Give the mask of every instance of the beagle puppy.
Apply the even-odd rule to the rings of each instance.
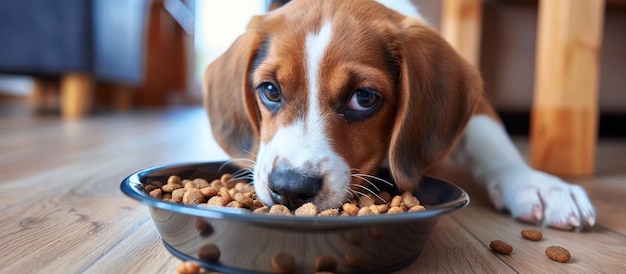
[[[477,69],[468,64],[421,16],[408,0],[294,0],[275,10],[252,19],[246,30],[225,53],[208,66],[204,75],[204,102],[216,142],[234,159],[250,159],[254,186],[259,199],[267,205],[279,203],[293,209],[307,202],[313,202],[321,209],[336,207],[373,181],[380,166],[388,166],[397,187],[409,191],[415,189],[426,168],[450,156],[483,184],[497,210],[508,210],[516,219],[562,229],[589,227],[595,224],[596,213],[584,190],[579,186],[567,183],[556,177],[531,168],[516,149],[491,106],[483,95],[482,81]]]

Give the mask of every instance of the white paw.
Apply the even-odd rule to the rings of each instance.
[[[561,229],[584,229],[595,225],[596,213],[584,189],[577,185],[570,184],[555,176],[529,168],[521,168],[519,169],[507,169],[491,176],[487,183],[487,187],[492,203],[500,210],[508,210],[514,218],[524,221]]]

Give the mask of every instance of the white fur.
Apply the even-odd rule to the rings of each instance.
[[[320,111],[318,92],[318,79],[320,63],[323,58],[325,50],[332,36],[332,28],[330,23],[325,23],[317,34],[309,34],[306,38],[306,46],[308,78],[308,111],[304,121],[297,121],[293,124],[282,127],[277,131],[271,141],[266,144],[260,144],[254,175],[255,188],[261,201],[268,205],[272,203],[268,188],[268,177],[275,159],[280,163],[288,163],[291,167],[318,170],[324,179],[320,193],[324,193],[322,198],[320,194],[313,202],[321,209],[340,206],[346,196],[351,176],[350,169],[340,156],[333,151],[326,133],[325,120]]]
[[[595,211],[584,190],[579,186],[567,183],[559,178],[531,168],[520,154],[501,125],[488,116],[484,115],[476,115],[471,118],[466,129],[463,142],[455,153],[456,160],[470,171],[478,182],[484,184],[494,205],[499,209],[508,209],[514,217],[529,221],[536,221],[545,225],[562,228],[577,228],[588,225],[593,226],[595,222]]]

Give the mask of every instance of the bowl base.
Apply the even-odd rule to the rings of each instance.
[[[272,272],[261,272],[244,269],[228,266],[223,265],[218,263],[213,263],[205,261],[199,260],[180,251],[173,247],[163,239],[163,244],[168,251],[176,257],[184,261],[193,261],[200,264],[204,268],[208,270],[225,273],[240,274],[272,274]],[[421,252],[421,251],[405,260],[395,265],[383,268],[373,269],[367,269],[362,272],[356,271],[352,271],[348,273],[352,273],[384,274],[391,273],[403,269],[417,259]],[[338,274],[344,272],[337,272]]]

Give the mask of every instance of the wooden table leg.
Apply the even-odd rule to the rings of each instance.
[[[445,0],[442,7],[441,30],[442,35],[471,65],[478,66],[479,62],[480,42],[481,32],[482,0]]]
[[[539,6],[539,15],[534,95],[532,108],[530,162],[535,168],[560,175],[593,175],[597,137],[599,73],[599,64],[604,12],[604,0],[541,0]]]
[[[84,117],[88,111],[91,103],[92,93],[94,82],[92,76],[87,73],[69,73],[62,76],[60,85],[61,95],[61,110],[63,119],[68,120],[76,120]]]

